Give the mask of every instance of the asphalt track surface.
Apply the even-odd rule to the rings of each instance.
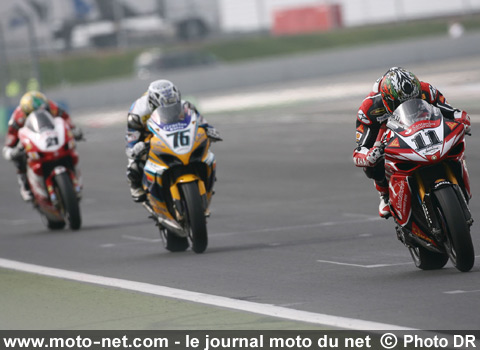
[[[478,307],[480,263],[478,257],[480,250],[479,225],[475,222],[471,231],[478,259],[471,273],[460,273],[450,263],[439,271],[421,271],[415,268],[407,250],[396,238],[392,219],[384,220],[377,217],[378,198],[372,183],[352,164],[351,155],[354,145],[354,120],[358,106],[374,80],[381,72],[370,70],[338,77],[334,80],[310,80],[291,83],[292,88],[355,82],[366,89],[341,98],[337,95],[280,106],[213,114],[207,117],[220,131],[225,141],[213,146],[217,158],[218,180],[208,222],[209,246],[204,254],[198,255],[190,251],[172,254],[163,249],[157,230],[142,207],[131,201],[125,179],[124,128],[122,113],[111,125],[96,126],[79,117],[78,122],[85,129],[87,141],[78,145],[84,184],[84,198],[81,204],[84,224],[79,232],[64,231],[51,232],[44,228],[38,215],[20,199],[12,166],[2,159],[0,168],[1,208],[0,258],[66,270],[169,287],[293,309],[420,329],[478,329],[480,318]],[[480,218],[480,206],[476,195],[480,192],[480,141],[476,130],[479,126],[480,110],[479,94],[480,66],[478,56],[463,60],[445,61],[409,67],[423,79],[434,83],[449,99],[453,105],[468,109],[473,119],[473,136],[467,139],[467,158],[474,197],[471,202],[473,218]],[[10,314],[17,314],[15,328],[38,328],[45,319],[59,317],[51,304],[42,310],[41,303],[47,299],[41,289],[49,283],[39,279],[21,288],[22,279],[8,270],[0,270],[8,284],[1,289],[9,302],[26,307],[39,308],[42,314],[35,323],[35,315],[10,307]],[[98,297],[98,306],[111,301],[110,294],[94,289],[81,292],[79,308]],[[77,310],[65,327],[96,328],[90,316]],[[89,289],[62,285],[56,306],[70,303],[73,290]],[[174,310],[167,311],[167,322],[155,324],[155,316],[149,317],[149,327],[181,324]],[[273,320],[260,318],[250,324],[253,329],[276,328]],[[200,327],[209,316],[200,318],[201,311],[187,321]],[[123,294],[118,305],[134,309]],[[281,86],[258,86],[259,91],[274,91]],[[125,314],[111,314],[112,319],[129,319]],[[135,328],[133,320],[123,326]],[[238,328],[244,328],[246,323],[238,322]],[[115,323],[105,323],[106,327],[115,327]],[[144,302],[153,305],[157,298]]]

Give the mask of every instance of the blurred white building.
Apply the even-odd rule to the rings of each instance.
[[[148,35],[153,39],[173,36],[174,29],[184,37],[189,36],[193,37],[214,32],[230,33],[235,32],[266,31],[271,29],[277,11],[299,8],[307,6],[327,6],[338,5],[342,25],[346,27],[359,26],[366,24],[408,20],[412,19],[445,16],[453,16],[480,12],[480,0],[474,0],[296,0],[0,0],[0,34],[3,34],[3,45],[9,48],[10,53],[17,48],[29,48],[29,40],[25,18],[34,26],[34,32],[40,49],[59,48],[63,45],[68,47],[77,48],[92,46],[107,46],[114,42],[119,45],[132,44]]]
[[[341,7],[343,23],[345,27],[357,26],[368,24],[389,22],[432,17],[469,14],[480,11],[480,1],[476,0],[398,0],[219,0],[221,19],[221,26],[224,31],[249,31],[263,29],[271,29],[274,12],[280,10],[308,5],[320,5],[339,4]]]

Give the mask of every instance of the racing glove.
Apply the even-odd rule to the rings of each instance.
[[[5,159],[11,161],[21,160],[25,155],[25,149],[19,143],[19,146],[13,147],[4,147],[2,152]]]
[[[75,140],[78,141],[83,139],[83,132],[79,127],[75,127],[71,129],[73,135]]]
[[[373,148],[369,149],[365,147],[359,147],[354,151],[353,158],[354,163],[358,167],[373,167],[382,159],[384,155],[384,151],[383,147],[379,146],[374,146]]]
[[[200,126],[203,127],[205,129],[207,137],[211,139],[213,142],[222,141],[224,140],[220,137],[220,136],[219,132],[213,127],[206,124]]]
[[[368,163],[368,166],[372,167],[376,165],[384,156],[384,149],[381,147],[374,147],[370,149],[366,155],[366,159]]]
[[[464,125],[466,134],[470,135],[471,129],[471,125],[470,116],[464,111],[459,110],[455,110],[454,115],[455,120],[462,123]]]

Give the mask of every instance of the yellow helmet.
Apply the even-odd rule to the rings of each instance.
[[[23,112],[27,115],[28,115],[34,111],[44,106],[46,106],[48,101],[46,97],[43,93],[36,91],[31,91],[26,93],[22,96],[22,97],[20,101],[20,106]]]

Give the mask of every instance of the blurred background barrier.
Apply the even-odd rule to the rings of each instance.
[[[480,2],[468,0],[453,2],[446,0],[397,0],[386,2],[382,0],[328,0],[45,0],[3,0],[0,4],[0,105],[5,115],[26,91],[40,89],[72,108],[93,103],[91,108],[129,102],[131,98],[145,89],[149,80],[168,76],[188,85],[189,92],[211,91],[298,78],[314,77],[322,72],[322,64],[338,60],[331,55],[338,52],[340,58],[337,65],[329,65],[331,73],[348,70],[348,64],[356,65],[356,60],[341,51],[347,47],[352,47],[355,54],[365,55],[361,48],[375,44],[389,45],[396,41],[412,42],[421,37],[431,37],[433,42],[449,47],[442,55],[452,55],[455,48],[473,54],[475,50],[461,41],[464,36],[473,35],[480,30]],[[399,62],[425,58],[422,50],[419,55],[406,59],[401,52],[395,52]],[[385,57],[374,55],[372,65],[388,64]],[[97,93],[102,85],[107,93]],[[406,50],[413,48],[405,44]]]
[[[6,108],[2,107],[0,107],[0,135],[5,133],[7,128],[8,119],[7,115],[8,115]]]
[[[336,4],[325,4],[327,5],[307,6],[275,11],[273,15],[274,17],[271,31],[275,35],[287,35],[305,33],[309,33],[319,31],[328,31],[334,29],[343,27],[342,14],[340,5]]]

